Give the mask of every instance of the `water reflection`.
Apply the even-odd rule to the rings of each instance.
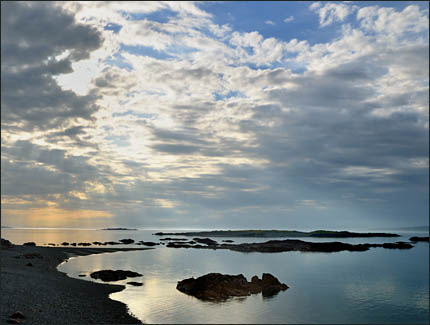
[[[429,259],[429,243],[417,243],[413,249],[402,251],[377,248],[364,252],[313,253],[290,252],[273,254],[247,253],[219,250],[174,249],[158,246],[153,250],[104,254],[73,258],[58,269],[77,278],[81,274],[103,269],[127,269],[144,274],[139,280],[144,285],[140,287],[125,285],[128,280],[117,282],[127,286],[125,290],[111,295],[113,299],[127,303],[132,313],[146,323],[388,323],[429,323],[429,285],[428,281]],[[191,276],[197,277],[211,272],[230,274],[242,274],[247,278],[264,273],[271,273],[291,288],[268,299],[259,294],[233,299],[223,303],[204,302],[175,290],[177,282]],[[114,231],[58,230],[16,230],[2,229],[2,236],[15,243],[22,243],[27,241],[60,243],[64,241],[74,242],[115,241],[124,238],[131,238],[135,240],[158,241],[150,232],[139,231],[119,232]],[[403,238],[356,238],[341,240],[350,243],[379,243],[404,240],[416,234],[406,233]],[[265,241],[268,239],[231,238],[235,243]],[[316,237],[314,241],[328,241]]]
[[[120,266],[144,274],[142,279],[143,287],[129,287],[125,290],[111,295],[112,299],[126,302],[132,312],[143,321],[149,323],[328,323],[373,323],[377,322],[400,323],[405,322],[424,323],[428,322],[428,244],[418,246],[410,251],[372,250],[365,252],[344,252],[333,254],[305,254],[294,252],[275,254],[243,254],[238,252],[195,250],[160,248],[152,251],[120,253],[82,257],[72,261],[67,266],[67,271],[76,275],[82,267],[114,268]],[[242,274],[249,279],[256,274],[260,276],[263,272],[271,273],[291,287],[287,290],[269,298],[264,297],[260,294],[229,300],[223,303],[204,302],[175,290],[178,281],[192,276],[197,277],[211,272],[217,272],[229,274]],[[90,261],[97,258],[97,264]],[[73,264],[79,260],[79,266]]]

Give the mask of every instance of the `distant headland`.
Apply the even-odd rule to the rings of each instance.
[[[275,237],[309,237],[332,238],[348,238],[361,237],[365,238],[374,237],[400,237],[400,235],[391,233],[360,233],[345,231],[318,230],[309,232],[305,232],[293,230],[216,230],[212,231],[208,231],[167,233],[159,232],[152,234],[160,236],[170,235],[193,236],[220,237],[262,237],[266,238]]]
[[[105,228],[100,230],[116,230],[114,231],[119,230],[138,230],[135,228]]]

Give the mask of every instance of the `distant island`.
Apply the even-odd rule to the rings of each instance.
[[[400,235],[391,233],[358,233],[346,231],[340,231],[318,230],[310,232],[304,232],[293,230],[217,230],[213,231],[185,232],[171,233],[173,232],[167,233],[159,232],[152,234],[159,236],[171,235],[192,236],[219,237],[261,237],[265,238],[274,237],[309,237],[332,238],[342,238],[365,237],[365,238],[372,237],[400,237]]]
[[[135,228],[103,228],[105,229],[101,229],[104,230],[138,230]]]

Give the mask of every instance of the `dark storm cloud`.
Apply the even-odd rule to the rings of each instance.
[[[58,128],[69,122],[79,118],[90,120],[93,113],[98,109],[93,102],[95,97],[91,95],[85,96],[79,96],[70,91],[63,91],[52,77],[59,74],[71,72],[71,62],[89,57],[90,52],[98,48],[102,41],[100,34],[93,28],[75,23],[74,17],[48,2],[1,2],[1,9],[1,90],[2,128],[7,129],[11,128],[22,130],[42,129],[41,130]],[[66,51],[70,51],[64,59],[58,61],[54,58]]]

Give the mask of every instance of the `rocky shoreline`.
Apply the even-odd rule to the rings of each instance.
[[[79,248],[9,245],[2,240],[2,245],[0,258],[1,272],[1,293],[0,297],[1,309],[1,324],[15,323],[26,324],[87,324],[91,323],[100,324],[141,324],[140,320],[130,315],[125,304],[110,299],[109,294],[123,290],[123,285],[102,284],[68,277],[65,273],[59,272],[56,267],[70,257],[121,251],[142,250],[151,248]]]

